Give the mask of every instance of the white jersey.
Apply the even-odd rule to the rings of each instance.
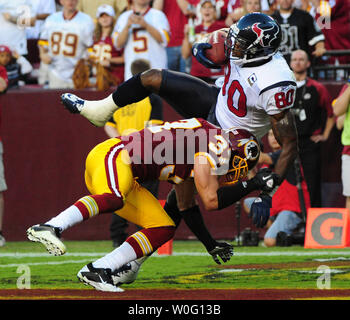
[[[55,76],[65,81],[71,81],[76,63],[87,54],[87,48],[91,47],[93,43],[93,36],[94,24],[89,15],[78,11],[76,15],[71,20],[66,20],[63,15],[63,12],[57,12],[47,17],[42,28],[42,32],[40,36],[40,43],[42,46],[46,42],[48,46],[49,54],[52,58],[52,63],[48,66]]]
[[[34,15],[43,14],[52,14],[56,12],[56,7],[55,0],[28,0],[31,4],[33,11]],[[44,20],[37,20],[34,25],[35,26],[26,28],[26,33],[27,39],[38,39],[40,35],[41,28],[44,23]]]
[[[218,122],[222,128],[227,129],[233,127],[240,127],[250,131],[259,139],[265,135],[271,127],[269,116],[279,113],[285,109],[291,108],[294,104],[296,89],[296,81],[293,73],[289,67],[286,61],[281,54],[277,53],[273,57],[271,61],[260,66],[256,67],[239,67],[232,62],[225,68],[225,80],[218,96],[215,113]]]
[[[34,16],[30,1],[26,0],[0,0],[0,44],[8,46],[11,50],[15,50],[21,55],[25,55],[28,53],[27,49],[26,26],[25,24],[29,25],[30,18]],[[18,23],[13,23],[6,20],[3,16],[4,13],[9,13],[13,17],[18,19]]]
[[[169,41],[169,37],[170,29],[168,21],[165,15],[162,11],[151,8],[143,15],[146,22],[154,27],[161,33],[163,41],[159,43],[144,29],[139,26],[141,25],[132,25],[130,29],[127,41],[124,48],[125,66],[125,81],[133,76],[132,75],[130,67],[132,62],[137,59],[145,59],[149,61],[152,68],[158,68],[162,69],[167,68],[167,60],[166,47]],[[119,34],[126,27],[129,16],[133,13],[132,9],[121,14],[118,19],[115,28],[114,27],[113,39],[115,46]]]

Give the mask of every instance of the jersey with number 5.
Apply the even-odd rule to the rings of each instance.
[[[223,174],[227,172],[231,152],[228,135],[221,129],[200,118],[193,118],[172,122],[166,122],[162,125],[158,126],[149,127],[121,138],[129,154],[134,177],[141,182],[154,180],[158,179],[163,181],[167,181],[171,183],[178,184],[193,176],[193,167],[195,157],[200,155],[206,157],[213,171],[213,174]]]
[[[257,67],[240,67],[231,62],[225,67],[225,79],[217,100],[216,109],[216,117],[221,127],[225,129],[233,127],[239,127],[244,128],[252,133],[259,139],[266,134],[271,126],[269,117],[293,106],[295,98],[296,84],[294,75],[284,58],[277,52],[269,62]]]
[[[166,17],[162,11],[150,7],[143,15],[144,20],[161,34],[162,42],[160,43],[144,28],[137,24],[132,24],[128,31],[128,38],[124,47],[125,65],[124,81],[132,77],[131,68],[131,63],[137,59],[144,59],[149,61],[152,68],[156,68],[163,69],[167,68],[167,60],[166,47],[169,41],[170,26]],[[118,19],[114,29],[113,36],[114,45],[117,47],[117,40],[119,35],[127,25],[130,15],[134,13],[131,9],[121,14]]]
[[[65,19],[63,12],[57,12],[48,16],[42,28],[39,45],[47,45],[52,61],[49,66],[51,71],[58,77],[68,82],[72,77],[76,63],[86,54],[86,49],[93,45],[93,36],[94,24],[92,19],[85,13],[79,11],[70,19]]]

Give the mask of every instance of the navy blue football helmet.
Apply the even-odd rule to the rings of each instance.
[[[280,45],[282,36],[280,24],[271,17],[265,14],[257,12],[253,12],[244,16],[236,23],[231,26],[225,42],[225,48],[226,56],[237,64],[240,65],[252,62],[266,60],[276,53]]]

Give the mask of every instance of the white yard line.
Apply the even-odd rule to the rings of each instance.
[[[346,251],[334,251],[329,250],[325,251],[281,251],[259,252],[235,252],[233,256],[313,256],[336,255],[343,255],[350,256],[350,250]],[[53,256],[48,253],[20,253],[0,253],[0,259],[6,257],[17,258],[21,258],[34,257],[32,258],[41,257],[47,257],[58,258]],[[83,257],[81,256],[90,257],[100,257],[107,254],[109,252],[94,252],[96,253],[88,252],[77,252],[73,253],[66,253],[63,257]],[[208,253],[204,252],[173,252],[172,255],[175,256],[208,256]],[[168,255],[158,255],[156,252],[152,257],[163,257]]]
[[[57,262],[53,261],[48,262],[48,261],[43,262],[39,262],[31,263],[33,262],[27,263],[23,263],[11,264],[1,265],[0,263],[0,268],[17,267],[25,265],[31,266],[42,265],[58,265],[76,263],[84,263],[92,261],[89,259],[83,259],[81,260],[73,260],[55,261]]]

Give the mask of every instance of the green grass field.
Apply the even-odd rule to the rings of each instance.
[[[350,289],[350,248],[313,250],[298,246],[269,248],[261,247],[235,247],[235,254],[229,262],[218,266],[207,253],[201,244],[196,241],[174,241],[173,254],[169,256],[155,254],[144,263],[137,279],[133,284],[124,286],[124,289],[131,288],[139,289],[146,288],[189,289],[260,289],[265,288],[304,289],[317,289],[317,284],[322,272],[318,268],[323,265],[327,267],[330,274],[330,284],[332,289]],[[49,255],[41,244],[34,243],[29,242],[8,242],[5,247],[0,248],[0,289],[16,289],[21,281],[21,276],[26,272],[30,272],[30,289],[87,289],[75,276],[81,267],[113,250],[110,241],[66,241],[67,253],[63,256],[57,257]]]

